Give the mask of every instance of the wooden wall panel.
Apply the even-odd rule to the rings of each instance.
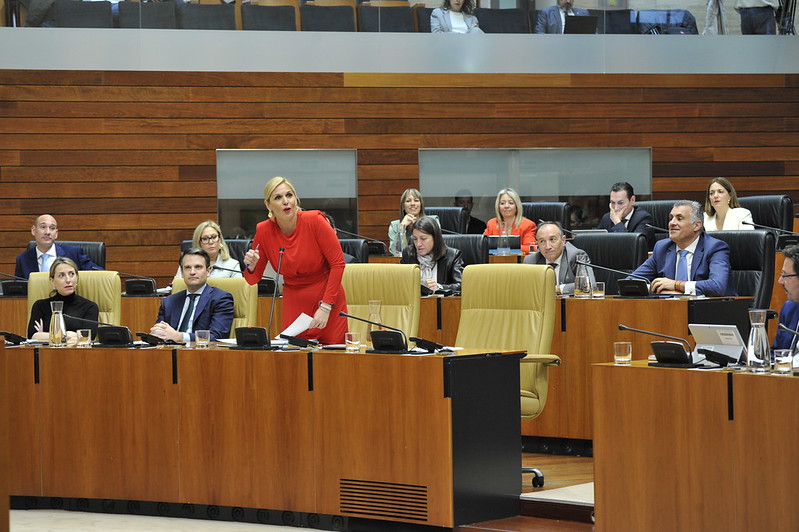
[[[385,240],[387,224],[396,217],[399,196],[406,187],[418,187],[418,148],[593,147],[653,147],[654,197],[702,199],[708,178],[725,175],[745,194],[786,192],[799,199],[799,75],[497,74],[416,74],[72,71],[0,70],[0,272],[13,272],[14,257],[30,238],[29,229],[35,215],[48,211],[58,218],[61,239],[106,240],[109,266],[125,272],[158,276],[161,286],[174,274],[179,242],[190,237],[193,226],[216,213],[215,148],[338,148],[358,150],[359,233]]]

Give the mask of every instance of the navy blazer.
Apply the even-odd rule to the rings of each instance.
[[[703,231],[699,238],[692,261],[690,279],[696,282],[696,295],[715,296],[735,296],[734,280],[731,270],[729,255],[729,247],[727,243],[712,237]],[[664,239],[656,242],[652,255],[630,275],[644,277],[651,281],[659,277],[673,279],[675,275],[677,256],[677,246],[671,239]]]
[[[652,224],[652,218],[650,213],[640,208],[636,207],[631,214],[627,226],[622,223],[616,224],[612,224],[609,213],[604,214],[597,228],[606,230],[609,232],[633,232],[645,234],[650,250],[654,246],[655,240],[655,236],[654,231],[645,225]]]
[[[55,243],[57,256],[71,258],[77,265],[79,270],[84,270],[103,269],[96,265],[80,247],[63,245]],[[15,276],[27,279],[31,272],[39,272],[39,264],[37,259],[36,246],[19,254],[16,258]]]
[[[539,11],[535,28],[534,33],[563,34],[563,22],[558,5],[554,5]],[[587,10],[574,7],[571,9],[575,16],[587,16],[590,14]]]
[[[194,330],[210,330],[211,336],[211,341],[228,338],[231,330],[234,316],[234,302],[233,297],[230,293],[207,284],[200,297],[195,304],[194,317],[190,339],[194,341]],[[180,325],[180,318],[187,295],[187,291],[183,290],[167,297],[162,300],[159,310],[157,322],[164,321],[177,330]]]
[[[799,304],[791,301],[786,301],[781,308],[779,319],[779,323],[784,325],[791,329],[796,330],[799,323]],[[794,335],[778,329],[774,341],[773,347],[776,349],[790,349],[794,340]]]

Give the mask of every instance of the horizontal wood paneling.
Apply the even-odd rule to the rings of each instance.
[[[652,147],[655,198],[702,197],[709,177],[728,176],[743,194],[787,192],[799,200],[799,75],[495,74],[456,74],[59,71],[0,70],[0,239],[0,271],[12,272],[14,257],[30,238],[29,228],[35,215],[48,211],[57,217],[62,240],[105,240],[110,267],[126,272],[159,276],[162,285],[174,274],[179,242],[191,237],[193,226],[216,215],[216,149],[297,148],[341,148],[358,150],[359,233],[385,240],[387,224],[396,217],[399,196],[406,187],[418,187],[418,148],[595,147]]]

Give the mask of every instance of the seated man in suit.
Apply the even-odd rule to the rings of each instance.
[[[187,290],[178,292],[163,299],[161,303],[156,324],[151,329],[150,333],[162,339],[188,343],[195,339],[194,330],[210,330],[211,341],[227,338],[230,333],[234,316],[234,300],[230,293],[206,284],[211,271],[210,256],[201,248],[193,248],[181,253],[180,266]]]
[[[630,275],[650,279],[650,289],[652,293],[716,296],[728,296],[737,295],[734,288],[729,257],[729,247],[726,242],[714,238],[705,233],[703,226],[703,210],[701,205],[695,201],[679,200],[674,205],[669,215],[669,240],[664,239],[657,242],[651,256]]]
[[[483,234],[486,228],[486,224],[482,221],[472,216],[471,215],[474,203],[472,193],[466,189],[460,189],[457,193],[454,199],[454,206],[463,208],[469,215],[469,222],[466,233],[469,234]]]
[[[795,331],[799,326],[799,274],[796,267],[799,262],[799,245],[787,246],[783,251],[784,259],[782,269],[778,281],[786,292],[787,300],[783,305],[780,312],[779,323]],[[797,344],[797,336],[784,331],[778,330],[772,346],[776,349],[794,349]]]
[[[546,8],[539,11],[534,33],[563,34],[566,16],[589,16],[589,11],[573,7],[573,0],[557,0],[557,5]]]
[[[645,234],[650,249],[654,246],[655,238],[653,229],[646,226],[652,223],[651,214],[635,205],[635,197],[632,185],[626,182],[617,182],[611,187],[610,196],[609,212],[604,214],[597,228],[605,229],[609,232],[633,232]]]
[[[79,270],[103,269],[93,263],[80,247],[72,246],[64,246],[54,243],[58,236],[58,228],[56,220],[50,214],[43,214],[36,218],[30,231],[36,242],[36,246],[21,253],[16,258],[15,276],[28,279],[31,272],[49,272],[51,264],[56,257],[67,257],[73,260],[77,265]]]
[[[549,264],[555,269],[556,287],[556,294],[570,295],[574,293],[574,282],[578,267],[577,260],[590,263],[590,259],[586,252],[567,242],[561,226],[558,222],[544,222],[538,226],[536,235],[538,247],[538,251],[525,257],[524,264]],[[593,286],[594,280],[594,275],[591,267],[586,267],[586,272]]]

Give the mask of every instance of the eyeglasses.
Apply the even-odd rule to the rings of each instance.
[[[203,243],[206,244],[218,241],[219,240],[219,236],[217,233],[216,235],[208,236],[201,237],[199,240]]]
[[[788,278],[795,277],[799,276],[799,274],[786,274],[786,273],[781,271],[780,273],[780,277],[783,278]]]

